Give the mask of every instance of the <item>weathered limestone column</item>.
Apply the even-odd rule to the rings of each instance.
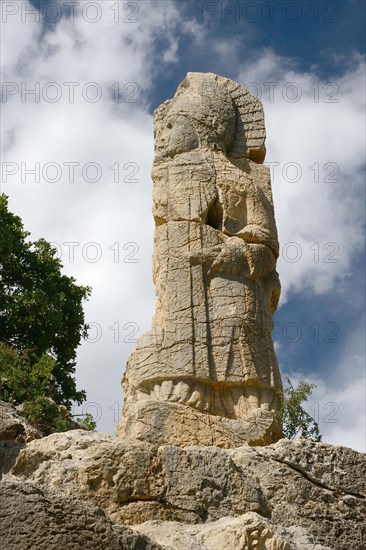
[[[151,329],[142,336],[130,357],[123,380],[125,395],[123,415],[116,434],[158,444],[191,445],[212,445],[234,447],[247,443],[254,445],[271,444],[282,436],[277,414],[279,403],[277,392],[281,387],[281,380],[271,337],[272,317],[278,303],[281,288],[275,267],[279,249],[274,213],[269,170],[261,164],[265,156],[265,132],[263,108],[260,101],[237,83],[211,73],[188,73],[172,99],[164,102],[155,112],[155,154],[152,176],[154,182],[153,211],[156,226],[154,247],[153,274],[157,297],[156,310]]]

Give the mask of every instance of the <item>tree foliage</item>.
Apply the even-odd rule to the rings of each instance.
[[[77,389],[74,376],[76,363],[76,349],[87,332],[82,304],[89,296],[91,291],[90,287],[77,285],[74,278],[61,274],[62,265],[56,254],[58,252],[43,238],[32,243],[28,238],[30,233],[24,230],[22,219],[8,211],[8,199],[3,193],[0,197],[0,381],[1,398],[14,404],[24,403],[24,411],[38,422],[47,416],[47,422],[56,429],[62,427],[62,410],[69,411],[73,402],[80,404],[86,399],[86,391]]]
[[[289,378],[287,378],[288,385],[280,395],[281,405],[281,412],[284,436],[289,439],[294,439],[300,437],[314,441],[321,441],[322,437],[319,430],[319,425],[311,415],[305,411],[302,405],[308,399],[316,385],[300,381],[296,390],[293,386]]]
[[[31,368],[46,354],[55,361],[52,368],[53,380],[51,397],[57,403],[70,406],[72,401],[80,403],[86,398],[85,391],[77,391],[74,377],[76,350],[82,338],[86,336],[88,326],[85,324],[82,302],[89,297],[91,288],[77,285],[74,278],[61,273],[62,264],[56,255],[56,251],[44,238],[33,242],[27,240],[30,234],[24,230],[21,219],[8,211],[8,199],[3,193],[0,197],[0,340],[19,352],[28,361]],[[50,365],[49,360],[43,359],[46,363]]]
[[[76,419],[77,422],[81,429],[84,429],[88,431],[94,431],[96,427],[96,423],[94,419],[92,414],[88,413],[82,416],[84,417],[80,417]]]

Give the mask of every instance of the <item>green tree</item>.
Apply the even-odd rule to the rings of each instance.
[[[19,352],[0,341],[0,398],[15,405],[21,404],[22,411],[26,418],[45,435],[55,432],[64,431],[75,428],[79,428],[87,430],[95,430],[96,424],[91,414],[86,414],[74,421],[70,409],[64,405],[57,404],[49,396],[53,394],[55,379],[53,374],[56,364],[56,360],[44,353],[36,363],[30,363],[27,352]]]
[[[57,362],[47,354],[42,355],[38,361],[31,363],[27,352],[19,352],[0,341],[0,373],[1,377],[0,386],[1,390],[0,394],[2,399],[15,404],[19,404],[28,401],[34,401],[39,395],[52,395],[54,381],[53,372]]]
[[[302,405],[308,399],[316,385],[300,381],[296,390],[293,386],[289,378],[287,378],[288,386],[280,394],[282,423],[284,436],[289,439],[294,439],[300,437],[314,441],[321,441],[322,437],[320,433],[318,424],[309,413],[305,411]]]
[[[94,431],[96,427],[96,423],[94,419],[92,414],[88,413],[82,416],[84,417],[80,417],[76,419],[77,423],[79,424],[80,428],[84,429],[88,431]]]
[[[73,401],[81,404],[86,398],[85,390],[77,390],[74,376],[76,361],[76,349],[87,332],[82,304],[90,295],[90,287],[77,285],[74,278],[61,274],[62,265],[56,254],[56,250],[43,238],[32,243],[28,238],[30,233],[24,230],[22,219],[8,211],[8,198],[3,193],[0,197],[0,341],[10,347],[16,355],[4,357],[5,352],[3,347],[2,359],[3,363],[1,376],[7,380],[2,385],[2,394],[17,403],[35,400],[35,396],[51,398],[56,404],[66,406],[69,410]],[[5,362],[7,366],[4,374]],[[14,369],[10,368],[12,362]]]

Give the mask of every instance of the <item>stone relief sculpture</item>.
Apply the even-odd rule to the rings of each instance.
[[[275,266],[279,248],[274,213],[269,170],[261,164],[265,156],[265,131],[263,110],[261,102],[236,82],[210,73],[188,73],[172,99],[165,102],[155,111],[154,121],[155,151],[153,170],[153,212],[155,223],[153,274],[157,297],[156,309],[151,329],[141,337],[129,360],[123,382],[125,393],[124,411],[118,434],[157,443],[215,445],[232,448],[246,442],[257,445],[270,443],[282,436],[277,414],[279,408],[278,391],[282,385],[272,340],[272,316],[278,303],[281,288]]]
[[[277,395],[281,382],[271,337],[272,315],[278,303],[280,288],[275,268],[278,248],[269,174],[263,165],[265,136],[262,104],[237,83],[215,75],[189,73],[173,97],[155,112],[154,215],[156,225],[153,272],[158,300],[152,326],[140,339],[129,360],[123,382],[126,398],[117,438],[101,432],[76,429],[43,436],[13,404],[1,401],[0,428],[0,548],[8,550],[90,549],[203,550],[360,550],[366,548],[366,454],[346,447],[300,438],[262,447],[244,445],[266,445],[280,438]]]

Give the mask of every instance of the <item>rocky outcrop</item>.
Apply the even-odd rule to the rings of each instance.
[[[166,102],[155,112],[154,206],[155,230],[154,278],[158,297],[152,329],[143,335],[130,358],[124,379],[126,398],[117,437],[77,430],[40,437],[8,408],[0,421],[0,541],[4,550],[76,550],[80,548],[139,550],[363,550],[366,546],[366,456],[350,449],[304,440],[290,441],[281,439],[278,394],[282,384],[271,338],[272,315],[277,306],[280,290],[276,267],[278,244],[268,168],[263,167],[265,130],[261,103],[235,82],[212,74],[189,73],[172,100]]]
[[[214,445],[225,448],[232,448],[240,446],[245,442],[251,445],[266,445],[278,439],[279,431],[278,422],[274,417],[272,411],[258,409],[244,420],[229,419],[225,417],[209,415],[201,412],[192,407],[174,403],[169,403],[162,401],[146,400],[146,402],[136,403],[129,406],[128,413],[123,422],[123,428],[119,427],[119,433],[134,440],[146,441],[155,445],[163,445],[167,442],[172,445],[184,446],[197,445]]]
[[[224,548],[228,550],[238,548],[232,541],[247,537],[256,530],[268,542],[267,546],[248,545],[248,548],[282,548],[297,549],[329,547],[334,550],[362,549],[366,535],[366,483],[364,475],[366,468],[366,456],[350,449],[302,440],[294,441],[281,440],[277,443],[266,447],[251,447],[247,445],[238,448],[155,446],[145,442],[131,442],[101,434],[90,433],[79,430],[46,437],[14,450],[3,444],[3,481],[31,482],[43,491],[48,489],[65,498],[74,498],[102,509],[114,523],[121,526],[126,524],[146,534],[158,543],[176,548],[183,548],[184,537],[197,538],[197,548],[210,548],[208,539],[219,531],[234,533]],[[176,529],[181,541],[170,539],[174,529],[169,522],[177,522]],[[285,546],[268,546],[272,539],[278,541]],[[303,547],[296,540],[296,536],[308,541]]]
[[[275,221],[269,169],[262,165],[265,153],[265,128],[262,103],[240,85],[226,78],[209,73],[188,73],[172,99],[163,103],[154,113],[155,153],[153,171],[153,213],[155,221],[153,272],[157,296],[156,310],[151,329],[141,337],[129,360],[123,382],[125,393],[123,417],[117,435],[148,441],[156,445],[169,444],[185,446],[190,444],[213,445],[229,448],[244,444],[265,445],[280,439],[281,431],[278,415],[281,380],[271,337],[272,317],[279,299],[280,289],[276,266],[279,248]]]
[[[1,547],[5,550],[49,550],[53,549],[76,550],[81,548],[92,549],[125,550],[164,550],[161,546],[152,542],[148,537],[126,527],[115,526],[106,516],[104,512],[90,503],[84,503],[75,498],[70,497],[66,499],[61,495],[46,490],[42,490],[30,483],[2,482],[0,486],[0,535]]]
[[[28,422],[24,416],[15,408],[10,404],[0,400],[0,440],[15,441],[21,443],[25,443],[41,437],[43,434]]]
[[[230,549],[261,550],[328,550],[330,548],[316,543],[314,538],[304,529],[299,527],[286,529],[273,525],[272,522],[253,512],[249,512],[237,518],[223,518],[217,521],[193,526],[175,522],[150,521],[136,527],[140,533],[149,534],[153,539],[177,550],[207,550]]]

